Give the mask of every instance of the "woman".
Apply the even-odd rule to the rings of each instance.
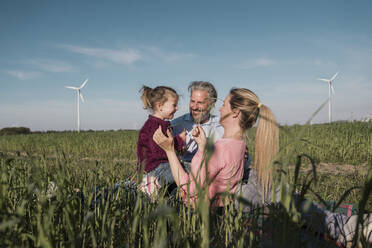
[[[191,162],[191,173],[187,174],[181,165],[175,152],[171,132],[167,132],[168,138],[159,129],[154,133],[153,140],[166,152],[174,179],[177,185],[183,191],[182,198],[187,205],[189,201],[193,206],[197,197],[197,183],[202,187],[210,180],[208,195],[210,200],[217,195],[217,201],[211,203],[216,206],[224,206],[222,200],[218,198],[218,193],[228,192],[237,194],[249,201],[253,206],[271,202],[272,163],[278,151],[278,127],[270,109],[261,103],[257,96],[251,90],[239,88],[233,88],[225,99],[223,106],[219,109],[221,116],[220,122],[224,129],[224,137],[215,143],[213,153],[208,162],[206,173],[204,156],[206,148],[206,139],[202,128],[198,126],[193,132],[194,138],[198,145],[198,150]],[[319,231],[325,232],[327,229],[332,237],[344,243],[351,240],[354,236],[356,227],[356,215],[349,217],[320,209],[312,203],[309,212],[302,216],[311,224],[313,216],[321,216]],[[245,143],[243,139],[244,131],[251,128],[258,120],[255,144],[255,159],[247,184],[240,185],[239,182],[243,176]],[[371,243],[372,241],[372,216],[364,216],[364,234]],[[276,190],[276,198],[278,203],[280,191]],[[249,207],[245,206],[242,211],[249,211]]]
[[[199,125],[193,132],[194,138],[198,145],[198,150],[191,162],[191,174],[186,173],[178,159],[174,148],[172,135],[168,131],[168,137],[162,134],[160,128],[155,132],[153,137],[156,143],[165,151],[168,158],[173,176],[178,187],[182,189],[182,198],[186,203],[189,199],[192,206],[197,198],[197,185],[204,186],[207,181],[210,181],[208,192],[209,199],[213,199],[216,195],[216,200],[212,204],[219,207],[224,205],[218,194],[225,192],[235,193],[243,176],[244,164],[245,142],[243,138],[244,132],[255,124],[259,115],[261,116],[260,120],[257,127],[256,140],[256,148],[254,168],[257,172],[260,183],[264,192],[268,191],[271,179],[271,166],[269,166],[278,150],[278,128],[274,117],[270,109],[261,103],[256,95],[251,90],[233,88],[225,99],[223,106],[219,109],[221,118],[220,123],[224,128],[224,136],[214,144],[214,151],[206,166],[205,161],[206,139],[202,128]]]

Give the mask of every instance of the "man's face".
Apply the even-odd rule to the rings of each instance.
[[[209,106],[210,101],[209,100],[209,94],[207,91],[203,90],[194,90],[191,95],[190,99],[189,108],[191,114],[194,121],[202,123],[208,121],[209,113],[211,109]]]

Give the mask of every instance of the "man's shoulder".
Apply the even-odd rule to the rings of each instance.
[[[171,119],[171,123],[177,123],[181,122],[192,121],[191,116],[190,118],[190,113],[186,113],[186,114],[180,116],[172,120]]]
[[[219,116],[215,115],[211,115],[210,120],[210,125],[216,127],[222,127],[220,123],[219,122],[219,118],[220,120]]]
[[[176,135],[180,133],[184,130],[185,127],[189,132],[192,128],[193,124],[193,122],[189,113],[187,113],[172,120],[171,123],[171,127],[172,125],[174,135]]]
[[[201,125],[203,128],[205,132],[207,137],[213,137],[213,140],[214,142],[222,138],[224,131],[223,127],[220,125],[219,121],[219,117],[214,115],[211,115],[209,120],[208,122]]]

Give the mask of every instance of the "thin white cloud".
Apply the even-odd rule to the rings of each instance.
[[[250,69],[260,67],[268,67],[276,64],[276,62],[274,60],[266,58],[259,58],[257,59],[253,59],[249,60],[238,66],[241,69]]]
[[[30,59],[32,60],[28,60],[24,61],[24,63],[36,66],[42,70],[50,72],[72,72],[77,70],[71,65],[61,61],[56,60],[44,59]]]
[[[273,60],[264,58],[259,58],[261,59],[257,59],[255,62],[255,65],[258,66],[266,67],[275,64],[275,62]]]
[[[112,65],[110,63],[103,60],[91,61],[86,60],[85,62],[86,64],[90,64],[97,68],[108,68]]]
[[[95,66],[99,68],[105,67],[110,63],[126,65],[131,65],[138,61],[157,62],[173,63],[174,62],[192,58],[197,55],[190,53],[177,52],[171,51],[166,51],[157,47],[153,46],[148,46],[136,48],[129,49],[120,49],[98,48],[80,46],[68,45],[59,45],[63,48],[75,53],[80,54],[86,55],[87,56],[94,57],[98,60],[95,62],[89,61]]]
[[[340,67],[335,62],[318,59],[309,60],[307,59],[295,59],[279,60],[281,61],[271,59],[269,58],[261,57],[263,58],[251,59],[246,61],[239,65],[238,64],[238,68],[243,69],[250,69],[262,67],[268,67],[276,65],[287,66],[303,65],[308,66],[324,67],[331,68],[336,68]]]
[[[179,61],[186,59],[192,58],[196,56],[196,55],[191,53],[173,52],[168,52],[161,49],[157,47],[151,46],[153,47],[145,47],[145,50],[147,50],[149,54],[149,57],[152,57],[158,60],[159,59],[167,63],[169,63]]]
[[[38,72],[32,71],[28,71],[12,70],[7,70],[6,72],[10,75],[17,78],[22,80],[26,80],[35,78],[41,74]]]
[[[325,61],[321,59],[315,59],[315,60],[311,62],[316,66],[328,68],[337,68],[338,66],[337,64],[331,61]]]
[[[164,58],[165,61],[168,62],[173,62],[183,60],[183,59],[195,57],[195,55],[193,54],[180,53],[176,53],[172,52],[174,53],[166,54],[166,56]]]
[[[141,53],[137,50],[130,49],[124,50],[125,49],[120,49],[114,50],[116,49],[94,48],[77,46],[67,45],[63,45],[64,48],[72,52],[89,56],[95,57],[99,59],[108,61],[113,63],[118,64],[130,65],[142,59],[142,57]]]

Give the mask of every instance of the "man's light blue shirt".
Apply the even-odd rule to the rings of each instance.
[[[186,147],[187,149],[184,154],[182,158],[185,161],[190,162],[197,151],[198,147],[197,143],[192,137],[192,132],[193,128],[197,125],[194,121],[190,113],[181,116],[171,121],[171,125],[173,129],[173,135],[177,135],[186,129]],[[207,139],[212,138],[214,143],[219,139],[221,139],[224,133],[224,129],[219,123],[219,117],[211,114],[209,120],[205,123],[201,124],[201,128],[202,127],[206,135]]]

